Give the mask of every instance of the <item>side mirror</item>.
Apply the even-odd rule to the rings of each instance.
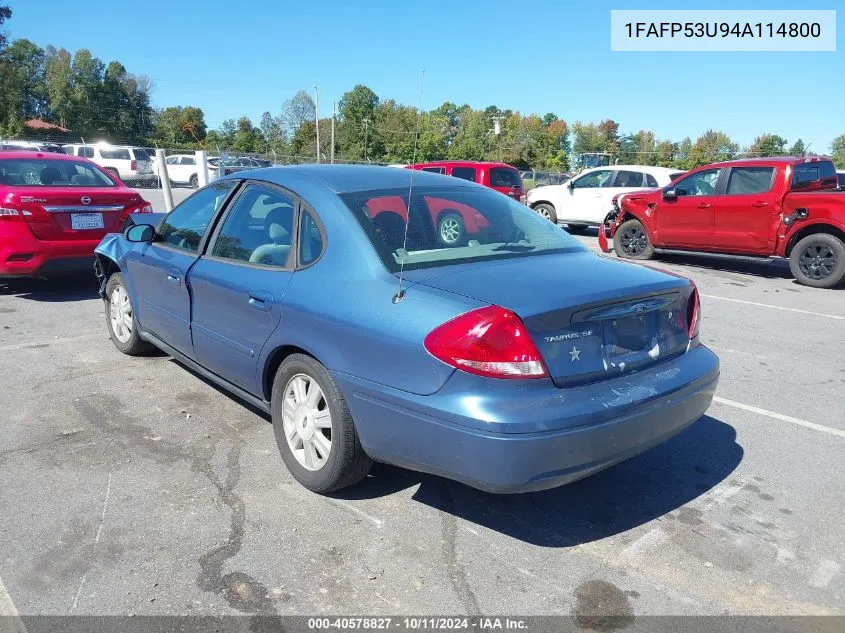
[[[662,192],[662,196],[664,200],[668,200],[669,201],[677,199],[678,195],[676,188],[671,186],[668,186],[663,188]]]
[[[128,241],[137,243],[152,242],[155,236],[155,229],[152,225],[146,224],[140,224],[138,225],[134,225],[127,230],[125,236]]]
[[[575,187],[574,182],[573,180],[570,180],[567,185],[567,187],[570,191],[571,192],[573,191]]]

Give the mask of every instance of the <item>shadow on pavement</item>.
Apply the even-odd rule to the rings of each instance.
[[[531,544],[547,547],[566,547],[598,540],[621,533],[677,510],[726,479],[742,460],[744,450],[736,442],[736,434],[733,427],[710,416],[703,416],[699,421],[666,443],[590,477],[559,488],[541,492],[512,495],[493,495],[438,477],[378,464],[361,484],[338,493],[336,497],[349,500],[381,497],[420,484],[413,499],[465,520]]]
[[[28,278],[0,280],[0,296],[14,296],[34,301],[47,302],[64,302],[94,299],[98,297],[98,284],[92,269],[92,273],[52,277],[47,279],[32,279]]]

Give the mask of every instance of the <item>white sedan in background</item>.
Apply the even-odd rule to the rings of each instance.
[[[599,226],[612,207],[612,199],[617,194],[646,189],[664,187],[684,172],[680,170],[660,167],[629,165],[614,165],[585,170],[561,184],[536,187],[528,192],[527,199],[528,206],[551,221],[567,224],[571,229],[578,230],[591,226]]]

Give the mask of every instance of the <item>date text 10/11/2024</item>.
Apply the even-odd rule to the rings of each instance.
[[[308,629],[317,631],[324,630],[429,630],[462,630],[485,631],[510,630],[528,630],[528,624],[524,619],[501,617],[403,617],[399,618],[383,617],[320,617],[308,619]]]

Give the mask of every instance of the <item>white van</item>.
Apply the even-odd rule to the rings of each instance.
[[[117,146],[105,143],[99,143],[90,145],[74,144],[64,145],[65,152],[70,155],[88,158],[127,184],[138,185],[153,179],[152,158],[146,149],[128,146]]]

